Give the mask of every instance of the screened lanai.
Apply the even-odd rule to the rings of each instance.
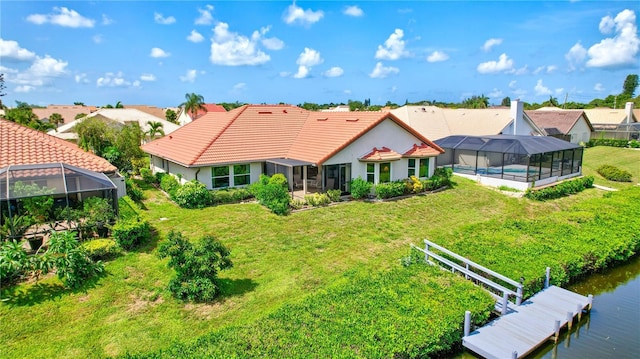
[[[449,167],[456,173],[494,178],[512,181],[532,183],[537,181],[577,175],[581,174],[583,147],[553,137],[533,136],[497,135],[487,136],[463,136],[459,135],[446,137],[434,142],[446,151],[437,158],[438,167]]]
[[[67,207],[76,208],[84,199],[95,196],[109,199],[113,206],[114,212],[118,213],[117,188],[105,174],[91,171],[63,163],[49,163],[45,164],[11,165],[0,169],[0,221],[4,221],[13,217],[23,215],[20,202],[27,198],[46,196],[51,196],[54,200],[54,210]]]

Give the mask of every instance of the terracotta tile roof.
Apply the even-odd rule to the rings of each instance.
[[[61,115],[64,120],[64,124],[70,123],[75,120],[75,116],[81,113],[88,115],[98,110],[95,106],[87,106],[65,105],[50,105],[45,108],[36,108],[32,109],[33,113],[40,119],[48,119],[53,113],[57,113]]]
[[[144,145],[143,150],[148,153],[177,162],[186,166],[202,166],[225,163],[259,161],[275,158],[286,158],[300,160],[318,164],[322,163],[383,121],[392,121],[414,135],[418,140],[439,152],[443,150],[390,113],[378,112],[339,112],[329,113],[313,112],[289,105],[247,105],[224,113],[215,112],[207,114],[201,118],[186,125],[169,135]]]
[[[215,104],[204,104],[205,109],[207,110],[198,110],[198,111],[195,116],[195,120],[201,117],[210,112],[227,112],[225,108],[223,106]],[[189,112],[188,115],[192,115]]]
[[[556,129],[565,135],[569,133],[578,121],[582,118],[584,118],[590,127],[591,125],[586,116],[584,111],[580,110],[537,110],[533,111],[525,111],[525,112],[537,126],[546,129]]]
[[[414,144],[412,148],[407,151],[402,155],[405,157],[425,157],[436,156],[442,153],[429,146],[425,144],[420,145]]]
[[[0,119],[0,168],[12,165],[52,163],[60,162],[98,172],[108,173],[116,171],[116,168],[103,158],[84,151],[76,145],[66,141],[20,125],[9,121]]]
[[[373,147],[372,151],[363,156],[358,159],[362,161],[379,162],[394,161],[402,158],[402,155],[397,152],[390,149],[386,147],[379,148]]]

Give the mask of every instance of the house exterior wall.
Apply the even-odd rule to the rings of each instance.
[[[589,141],[591,136],[591,131],[584,116],[581,116],[569,133],[571,137],[570,143],[580,144],[581,142],[585,142],[585,143]]]
[[[387,147],[401,153],[410,149],[413,144],[420,144],[421,141],[391,120],[387,119],[323,163],[323,165],[327,165],[351,163],[351,177],[354,178],[360,177],[364,179],[367,177],[366,166],[368,162],[362,162],[357,159],[372,151],[374,147]],[[391,181],[407,178],[408,162],[408,158],[402,158],[401,160],[391,161]],[[433,174],[435,163],[435,159],[430,157],[429,166],[429,177]],[[375,176],[377,182],[379,178],[379,166],[375,165]]]

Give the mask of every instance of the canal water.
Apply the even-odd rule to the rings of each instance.
[[[597,358],[640,358],[640,255],[631,261],[601,273],[597,273],[567,288],[582,295],[594,294],[593,308],[590,315],[584,316],[580,323],[575,323],[571,332],[562,331],[560,340],[555,345],[552,340],[527,357],[537,359],[559,359],[578,358],[582,359]],[[466,351],[454,358],[458,359],[467,359],[478,358],[473,354]]]

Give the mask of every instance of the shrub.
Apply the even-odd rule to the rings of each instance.
[[[213,300],[220,292],[217,274],[220,270],[232,267],[232,263],[229,257],[230,251],[212,236],[205,236],[195,243],[191,243],[178,232],[173,231],[168,234],[167,240],[160,245],[159,254],[161,258],[169,257],[168,266],[176,271],[175,277],[170,280],[169,289],[176,298],[188,301],[207,302]]]
[[[328,195],[324,193],[312,193],[314,194],[309,194],[305,195],[305,201],[310,205],[314,207],[323,206],[328,205],[331,201]]]
[[[407,188],[405,182],[401,181],[396,181],[394,182],[382,183],[375,185],[375,190],[377,197],[383,199],[401,196],[404,195]]]
[[[160,184],[163,178],[168,175],[166,172],[156,172],[154,178],[155,176],[155,183]]]
[[[307,203],[303,200],[295,198],[292,198],[290,201],[290,205],[292,208],[297,210],[303,208],[306,204]]]
[[[629,142],[629,147],[632,148],[640,148],[640,141],[636,140],[632,140],[630,141]]]
[[[328,190],[326,193],[329,198],[331,202],[339,202],[341,201],[341,197],[342,191],[338,189],[331,189],[333,190]]]
[[[133,201],[137,202],[141,202],[144,198],[144,193],[139,187],[132,179],[128,178],[125,181],[126,188],[127,194]]]
[[[117,222],[112,228],[112,235],[117,244],[122,248],[129,250],[136,248],[143,243],[147,241],[151,238],[151,227],[147,220],[134,219],[136,220],[122,220]]]
[[[278,215],[285,215],[289,213],[290,209],[289,205],[290,197],[287,186],[286,179],[283,174],[276,174],[272,177],[261,175],[259,181],[251,185],[250,189],[258,201],[263,205],[270,209],[274,213]],[[284,177],[284,183],[282,180]]]
[[[246,188],[233,188],[229,190],[231,194],[232,198],[234,202],[240,202],[248,199],[253,198],[253,196],[250,191]]]
[[[173,197],[174,201],[181,207],[188,208],[203,208],[210,205],[212,197],[209,191],[204,184],[196,180],[192,180],[177,188]]]
[[[75,214],[84,219],[81,222],[80,229],[81,237],[84,239],[90,238],[97,234],[99,237],[106,237],[108,234],[108,229],[107,225],[113,222],[115,218],[115,214],[109,199],[97,197],[91,197],[83,200],[83,211],[79,214]]]
[[[153,174],[150,168],[141,168],[140,170],[140,174],[145,182],[149,184],[153,184],[158,183],[157,180],[157,179]]]
[[[423,191],[424,191],[424,187],[423,183],[420,179],[415,176],[409,176],[411,177],[404,181],[408,191],[412,193],[419,193]]]
[[[610,165],[601,165],[597,170],[598,173],[605,178],[611,181],[624,182],[632,182],[632,174],[629,172]]]
[[[0,242],[0,278],[2,279],[0,284],[4,285],[12,283],[20,278],[25,273],[27,260],[27,254],[25,250],[19,242],[12,240],[8,240]]]
[[[629,141],[622,139],[592,139],[587,142],[586,147],[602,146],[619,147],[626,147],[629,145]]]
[[[166,192],[172,198],[174,197],[177,190],[180,186],[180,184],[177,179],[173,176],[168,174],[164,174],[166,175],[161,176],[160,182],[160,186],[162,190]]]
[[[114,240],[110,239],[94,239],[96,240],[85,241],[82,245],[91,259],[94,261],[109,259],[113,258],[121,254],[121,247]]]
[[[365,198],[371,192],[372,184],[364,180],[360,177],[352,180],[350,185],[351,193],[352,198],[357,199]]]
[[[119,216],[121,220],[135,219],[144,217],[144,214],[138,205],[134,202],[127,196],[119,198]]]
[[[42,187],[35,183],[29,184],[25,184],[21,181],[17,181],[14,185],[13,191],[16,196],[25,197],[19,200],[20,205],[32,216],[39,222],[44,222],[50,217],[54,202],[53,198],[51,195],[55,190],[52,188]]]
[[[225,189],[215,190],[211,191],[212,204],[216,204],[237,203],[242,201],[253,197],[253,194],[246,188],[223,188]]]
[[[51,234],[49,242],[49,249],[47,253],[55,265],[58,278],[68,287],[73,288],[78,288],[88,279],[102,272],[104,268],[102,262],[94,262],[89,256],[85,248],[79,244],[72,232],[55,232]]]
[[[524,196],[529,199],[543,201],[545,200],[558,198],[583,191],[586,188],[592,188],[594,179],[592,175],[580,178],[564,181],[556,185],[539,189],[527,189]]]

